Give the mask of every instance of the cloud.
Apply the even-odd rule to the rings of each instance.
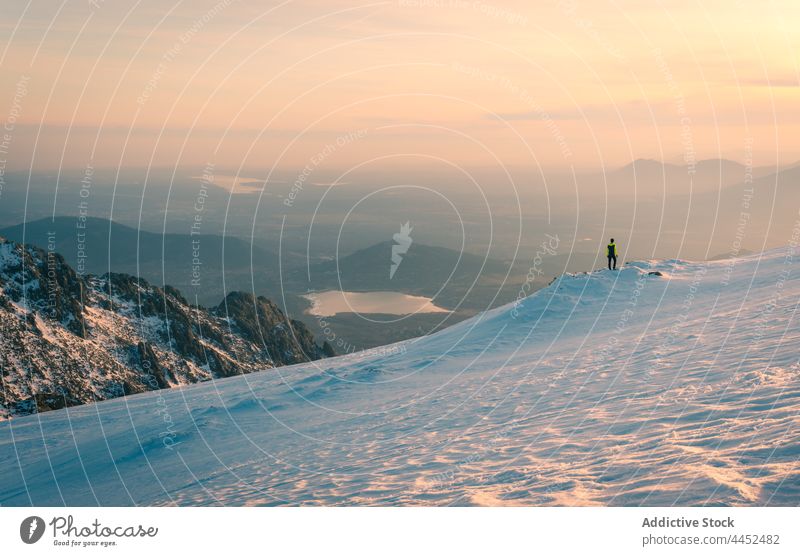
[[[573,108],[558,108],[550,110],[538,111],[508,112],[495,115],[489,114],[486,118],[513,121],[520,121],[549,119],[563,121],[576,121],[593,120],[635,122],[639,123],[646,122],[658,121],[659,114],[664,115],[666,110],[672,109],[673,105],[667,102],[650,103],[640,100],[636,100],[614,104],[580,106]]]
[[[747,78],[738,81],[737,85],[743,85],[761,87],[795,88],[800,86],[800,78],[777,78],[773,79],[765,78]]]

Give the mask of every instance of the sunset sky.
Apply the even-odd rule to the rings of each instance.
[[[106,2],[71,1],[2,2],[0,23],[2,76],[0,118],[5,122],[7,170],[161,165],[203,168],[207,163],[251,174],[274,167],[289,174],[324,154],[322,163],[338,172],[363,164],[386,170],[405,166],[412,155],[417,165],[453,164],[460,167],[525,166],[592,168],[621,166],[638,157],[671,161],[722,157],[741,161],[751,140],[756,165],[788,164],[800,159],[799,102],[800,3],[793,0],[761,3],[724,1],[633,2],[622,0],[579,1],[409,0],[358,2],[333,0],[269,2],[247,0]]]

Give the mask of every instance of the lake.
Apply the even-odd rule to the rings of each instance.
[[[333,290],[309,294],[302,296],[312,302],[312,306],[307,313],[317,316],[332,316],[338,313],[352,312],[363,313],[375,313],[399,315],[404,315],[414,313],[427,313],[450,312],[446,309],[436,306],[429,297],[409,295],[397,292],[351,292]]]

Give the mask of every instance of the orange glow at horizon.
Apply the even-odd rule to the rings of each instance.
[[[392,168],[398,157],[419,155],[419,164],[491,167],[599,168],[620,166],[640,157],[680,162],[689,157],[742,159],[750,141],[756,165],[785,164],[800,159],[800,125],[796,117],[800,88],[797,54],[800,49],[800,4],[776,1],[762,7],[726,2],[679,1],[663,7],[641,2],[583,2],[568,0],[538,3],[484,0],[398,0],[360,4],[336,0],[284,2],[267,6],[244,0],[204,0],[186,5],[151,2],[118,4],[100,2],[26,8],[13,2],[3,5],[2,100],[0,118],[13,114],[7,170],[94,166],[202,166],[210,161],[227,168],[296,171],[331,143],[361,131],[364,137],[346,142],[324,162],[340,172],[361,164]]]

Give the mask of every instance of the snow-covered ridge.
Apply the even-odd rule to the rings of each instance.
[[[14,420],[0,425],[0,463],[7,471],[0,480],[0,504],[490,504],[608,504],[641,505],[698,504],[795,505],[800,494],[800,331],[797,308],[800,297],[799,262],[792,247],[740,259],[705,263],[675,260],[630,263],[620,270],[567,275],[518,304],[498,308],[434,334],[376,353],[361,353],[170,390],[166,390]]]
[[[126,395],[267,369],[273,366],[316,359],[324,355],[302,323],[288,322],[279,308],[267,300],[240,293],[231,293],[219,307],[211,310],[190,305],[176,289],[154,287],[143,280],[122,274],[108,274],[102,277],[77,275],[59,254],[0,239],[0,366],[3,372],[3,387],[0,393],[0,419],[98,401]]]

